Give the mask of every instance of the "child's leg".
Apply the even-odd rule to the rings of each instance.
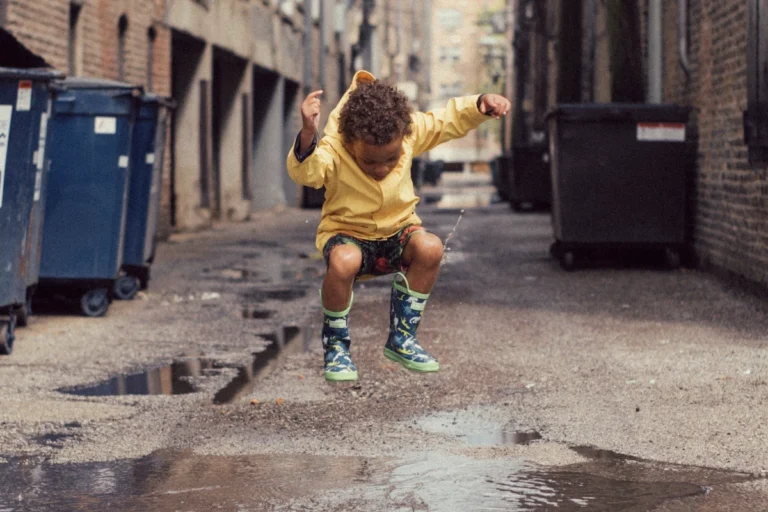
[[[440,370],[438,361],[422,347],[416,337],[416,332],[421,320],[430,293],[439,273],[443,252],[442,242],[437,236],[419,228],[406,232],[400,242],[403,246],[401,268],[407,268],[405,275],[401,272],[396,274],[391,293],[390,312],[390,332],[384,350],[385,356],[411,370],[423,372],[432,372]]]
[[[325,309],[333,311],[344,311],[349,305],[354,281],[362,265],[362,252],[356,244],[344,243],[331,248],[328,260],[328,269],[322,285],[322,302]]]
[[[324,374],[327,381],[352,381],[357,379],[358,375],[357,369],[351,358],[351,342],[348,326],[348,319],[352,301],[352,285],[362,263],[362,251],[354,241],[342,236],[330,240],[324,251],[328,267],[321,291],[321,299],[324,316],[321,336],[324,350]]]
[[[426,231],[422,230],[412,233],[405,246],[402,257],[403,266],[407,269],[406,276],[411,290],[424,294],[430,293],[437,279],[443,255],[443,244],[439,237]]]

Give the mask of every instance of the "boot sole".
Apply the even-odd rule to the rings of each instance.
[[[416,363],[405,359],[389,349],[385,348],[384,351],[384,355],[389,359],[400,364],[407,369],[412,371],[425,373],[430,372],[435,372],[439,371],[439,362],[427,363]]]
[[[324,372],[324,374],[326,381],[333,382],[354,381],[358,380],[358,372]]]

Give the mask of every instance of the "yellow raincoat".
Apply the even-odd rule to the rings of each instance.
[[[340,233],[364,240],[372,240],[389,238],[408,225],[420,225],[421,221],[414,211],[419,199],[415,194],[411,176],[412,159],[444,142],[462,137],[491,117],[482,114],[477,107],[478,95],[452,98],[444,109],[437,109],[426,113],[416,112],[412,114],[412,134],[403,140],[403,153],[397,165],[386,178],[378,182],[363,171],[344,147],[342,135],[338,131],[340,112],[350,93],[360,83],[368,83],[376,80],[368,71],[357,71],[352,84],[329,117],[324,133],[311,155],[299,163],[293,146],[287,158],[287,167],[290,177],[298,184],[318,189],[325,185],[325,198],[316,240],[317,249],[321,252],[329,239]]]

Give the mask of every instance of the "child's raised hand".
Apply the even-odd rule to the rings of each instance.
[[[486,94],[482,96],[480,103],[480,112],[498,119],[507,114],[511,107],[511,102],[501,95],[495,94]]]
[[[319,123],[320,111],[320,97],[323,93],[323,90],[318,90],[311,93],[306,97],[301,106],[301,111],[303,126],[303,130],[314,133],[317,131]]]

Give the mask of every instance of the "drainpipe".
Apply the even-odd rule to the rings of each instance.
[[[587,12],[586,19],[585,28],[587,40],[587,54],[586,61],[583,67],[583,72],[585,79],[585,86],[582,92],[582,101],[587,102],[592,102],[594,98],[595,66],[596,52],[596,28],[597,6],[597,0],[587,0],[586,5]]]
[[[678,49],[680,65],[686,75],[686,79],[690,79],[691,73],[691,65],[689,60],[688,47],[688,0],[678,0],[678,5],[679,9],[678,14]]]
[[[662,4],[661,0],[649,0],[648,27],[648,52],[649,56],[648,71],[648,103],[658,104],[662,102],[663,91],[662,90],[662,67],[663,69],[662,54],[663,37],[662,30]]]
[[[326,86],[326,69],[327,47],[326,43],[327,35],[326,3],[326,0],[319,0],[319,19],[320,33],[319,56],[319,89],[325,90]]]
[[[302,78],[303,82],[304,94],[306,97],[312,90],[313,85],[312,74],[313,67],[312,50],[312,29],[313,25],[312,18],[312,0],[304,0],[304,29],[303,34],[304,56],[303,74]]]

